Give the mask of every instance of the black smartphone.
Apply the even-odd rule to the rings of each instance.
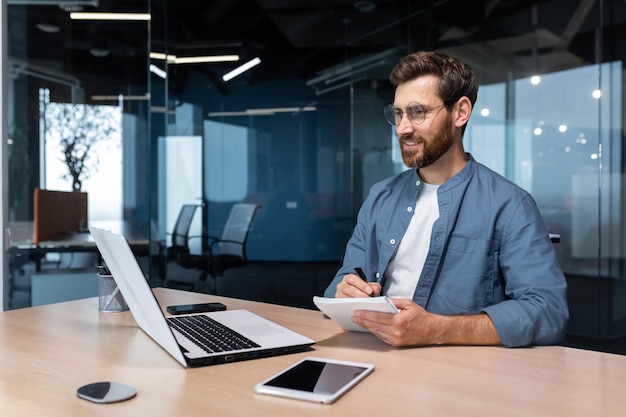
[[[227,307],[223,304],[218,302],[211,302],[207,303],[192,304],[182,305],[173,305],[166,308],[169,313],[174,315],[206,312],[217,311],[221,311],[226,310]]]

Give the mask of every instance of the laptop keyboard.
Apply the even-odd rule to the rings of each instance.
[[[169,324],[175,329],[209,353],[242,350],[261,346],[205,315],[192,315],[194,316],[174,317],[167,317]]]

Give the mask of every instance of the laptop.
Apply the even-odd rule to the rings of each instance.
[[[230,310],[165,317],[125,237],[102,229],[89,226],[90,232],[102,256],[138,325],[147,334],[183,366],[188,367],[197,367],[278,355],[307,350],[315,341],[277,324],[247,310]],[[220,332],[226,328],[240,336],[246,342],[240,342],[238,347],[227,350],[210,352],[200,345],[213,345],[221,342],[215,334],[202,327],[193,331],[189,329],[191,319],[210,323],[212,327],[218,327]]]

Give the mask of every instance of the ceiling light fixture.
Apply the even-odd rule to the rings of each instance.
[[[241,74],[260,64],[261,62],[260,58],[257,57],[227,73],[222,76],[223,81],[228,81]]]
[[[150,100],[150,95],[147,93],[143,95],[92,95],[90,100],[97,101],[146,101]]]
[[[241,58],[237,55],[219,55],[217,56],[201,56],[179,57],[175,57],[174,63],[177,64],[206,63],[227,62],[237,61]]]
[[[178,57],[174,55],[170,55],[162,53],[152,52],[151,51],[150,56],[151,59],[164,60],[171,64],[180,64],[203,63],[208,63],[231,62],[237,61],[241,58],[237,55],[225,55],[203,56]]]
[[[152,52],[151,51],[149,55],[151,59],[162,60],[166,61],[170,63],[174,63],[177,56],[173,55],[168,55],[164,53]]]
[[[95,40],[94,40],[93,44],[90,50],[91,55],[95,56],[96,57],[104,57],[108,56],[110,52],[108,48],[107,42],[105,40],[97,39]]]
[[[61,3],[63,4],[59,4],[59,8],[66,12],[70,13],[73,12],[78,12],[83,10],[83,6],[74,4],[72,3]]]
[[[90,50],[90,54],[93,56],[98,57],[105,57],[109,55],[109,50],[105,48],[96,47],[92,47]]]
[[[129,21],[147,21],[151,20],[151,15],[148,13],[110,13],[88,12],[71,12],[70,15],[70,19],[75,20],[106,20]]]
[[[167,79],[167,74],[164,70],[153,64],[150,64],[149,68],[150,72],[151,72],[156,75],[163,79]]]
[[[298,114],[302,112],[309,112],[317,110],[316,106],[310,105],[300,107],[292,107],[270,108],[264,108],[246,109],[245,111],[241,111],[209,112],[208,115],[210,117],[217,117],[240,116],[260,116],[273,115],[277,113],[291,113]]]
[[[39,23],[38,25],[37,23],[37,28],[41,31],[48,33],[56,33],[60,31],[60,30],[59,26],[53,24],[43,23]]]

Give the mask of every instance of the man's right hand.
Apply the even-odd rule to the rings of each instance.
[[[337,285],[337,289],[335,295],[336,298],[353,298],[377,296],[380,295],[382,288],[378,282],[365,282],[357,274],[346,274],[341,282]]]

